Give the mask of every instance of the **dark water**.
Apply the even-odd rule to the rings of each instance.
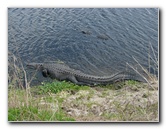
[[[8,8],[8,47],[9,51],[20,57],[24,63],[29,62],[50,62],[60,60],[72,67],[80,70],[86,73],[101,75],[109,75],[114,72],[126,69],[126,62],[132,65],[137,65],[133,58],[137,59],[140,64],[146,68],[149,66],[148,57],[151,57],[151,72],[155,72],[156,65],[155,61],[158,60],[158,9],[156,8],[107,8],[70,8],[72,9],[64,8],[42,8],[38,9],[30,8]]]

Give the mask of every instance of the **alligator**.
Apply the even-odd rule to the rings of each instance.
[[[89,75],[82,72],[78,70],[73,69],[66,65],[58,63],[29,63],[28,65],[27,63],[27,68],[34,69],[35,69],[42,72],[42,75],[45,77],[49,77],[52,79],[56,79],[60,81],[66,80],[78,85],[90,85],[88,86],[102,85],[113,84],[113,83],[125,80],[134,80],[142,82],[145,82],[145,80],[139,76],[130,72],[125,71],[121,72],[118,72],[110,76],[99,76]]]
[[[109,40],[111,38],[107,35],[101,34],[103,35],[98,35],[97,38],[104,40]]]

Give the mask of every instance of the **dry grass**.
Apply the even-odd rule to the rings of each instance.
[[[108,89],[108,88],[104,89],[100,87],[96,88],[90,88],[92,89],[87,91],[81,90],[73,95],[65,95],[67,96],[62,104],[63,109],[71,116],[75,118],[76,120],[81,121],[158,121],[158,90],[149,89],[147,84],[143,84],[131,85],[127,84],[121,89],[115,90]],[[62,96],[65,94],[69,94],[63,92]]]

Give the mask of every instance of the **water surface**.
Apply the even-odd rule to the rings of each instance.
[[[98,75],[111,75],[111,73],[126,69],[126,64],[127,62],[132,65],[137,65],[137,62],[133,58],[137,59],[140,64],[147,69],[149,65],[149,57],[151,57],[150,65],[152,74],[156,72],[156,61],[158,57],[158,8],[8,8],[8,47],[9,51],[20,57],[24,63],[31,62],[53,62],[58,60],[64,62],[71,67],[78,69],[86,73]]]

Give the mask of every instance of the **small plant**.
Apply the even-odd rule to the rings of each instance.
[[[65,81],[59,82],[60,81],[55,81],[51,83],[43,83],[43,85],[36,87],[39,89],[39,93],[46,93],[48,92],[55,93],[55,94],[64,90],[71,92],[73,91],[76,92],[80,90],[86,90],[90,88],[87,86],[79,86],[72,83],[70,83]]]
[[[36,107],[30,106],[29,107],[25,107],[13,108],[9,108],[8,111],[8,120],[11,121],[76,121],[73,118],[69,117],[66,116],[62,111],[56,112],[54,112],[46,110],[41,110]]]

